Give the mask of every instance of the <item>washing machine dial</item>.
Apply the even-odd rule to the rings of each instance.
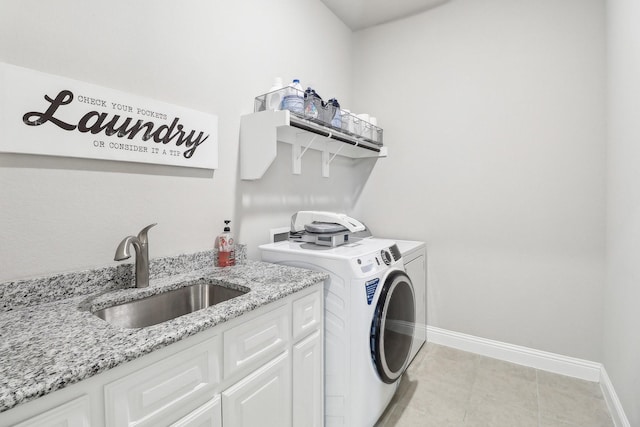
[[[391,264],[392,260],[392,258],[390,252],[387,250],[381,250],[381,252],[380,254],[383,261],[387,266]]]

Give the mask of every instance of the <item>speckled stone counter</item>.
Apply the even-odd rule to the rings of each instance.
[[[143,289],[131,288],[133,276],[131,264],[28,280],[0,284],[0,412],[87,378],[214,326],[325,280],[328,276],[323,273],[253,261],[245,261],[234,267],[220,268],[212,267],[213,252],[202,253],[152,260],[150,270],[150,287]],[[91,313],[105,307],[188,285],[195,282],[213,283],[250,292],[211,307],[156,325],[139,329],[126,329],[113,326]]]

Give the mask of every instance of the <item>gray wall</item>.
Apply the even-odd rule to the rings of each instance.
[[[605,293],[604,342],[604,364],[632,427],[640,425],[640,341],[638,331],[640,323],[640,312],[637,305],[640,300],[640,67],[640,3],[635,0],[609,0],[608,5],[608,113],[607,258],[607,283]]]
[[[445,329],[601,362],[604,264],[605,162],[605,56],[604,3],[600,0],[549,0],[517,2],[509,0],[455,0],[412,18],[355,33],[354,96],[357,109],[379,117],[391,156],[374,167],[355,212],[379,235],[427,241],[428,247],[429,324]]]
[[[0,154],[0,281],[111,264],[118,241],[154,221],[160,224],[150,232],[150,257],[210,249],[228,217],[239,240],[250,245],[252,257],[257,257],[257,245],[268,241],[268,228],[287,225],[292,212],[304,208],[349,211],[373,163],[353,168],[351,162],[340,158],[332,164],[331,179],[322,179],[319,153],[309,153],[303,160],[303,176],[291,175],[290,147],[280,147],[283,152],[262,182],[239,182],[238,153],[240,116],[253,111],[253,98],[269,89],[277,75],[288,81],[295,77],[317,88],[324,97],[337,97],[347,106],[351,101],[351,31],[318,0],[240,0],[228,2],[155,0],[90,2],[80,0],[40,1],[0,0],[0,61],[104,86],[219,115],[219,168],[215,172],[162,166],[77,159]],[[310,21],[322,34],[308,31]]]

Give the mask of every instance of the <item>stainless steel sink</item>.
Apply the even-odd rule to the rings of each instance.
[[[125,328],[141,328],[161,323],[205,308],[231,299],[248,292],[213,284],[195,284],[126,303],[105,308],[92,313],[100,318],[114,325]]]

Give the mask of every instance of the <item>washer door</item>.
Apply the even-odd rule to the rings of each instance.
[[[402,271],[398,270],[389,274],[382,288],[374,314],[370,334],[370,347],[373,362],[382,381],[388,384],[394,383],[404,372],[409,360],[415,326],[415,299],[413,287],[410,278]]]

